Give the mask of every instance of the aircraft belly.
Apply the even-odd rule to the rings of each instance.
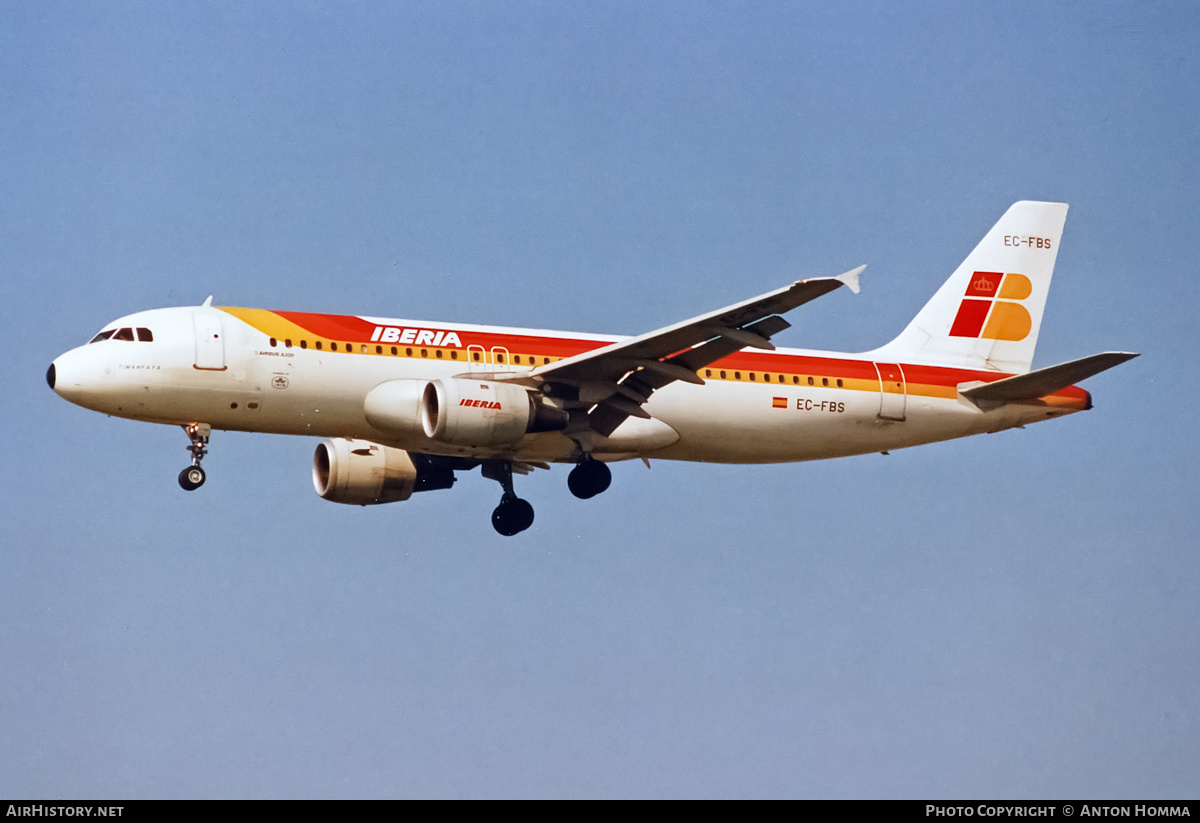
[[[879,393],[815,387],[795,387],[718,383],[714,381],[703,387],[675,384],[655,396],[646,408],[681,434],[678,442],[652,453],[655,458],[711,462],[754,463],[805,461],[898,449],[988,431],[998,431],[1021,424],[1028,416],[1019,410],[1002,409],[986,413],[955,399],[909,396],[904,421],[881,418]]]

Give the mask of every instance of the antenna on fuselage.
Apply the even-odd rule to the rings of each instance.
[[[213,295],[209,295],[205,301],[203,302],[202,307],[210,307],[213,299]]]

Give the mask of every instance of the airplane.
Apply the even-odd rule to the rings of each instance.
[[[858,354],[775,347],[770,339],[791,325],[780,315],[844,286],[857,293],[862,266],[838,276],[811,278],[688,320],[633,337],[214,306],[211,297],[200,306],[154,309],[116,319],[84,344],[55,358],[46,375],[50,388],[72,403],[112,416],[184,427],[192,457],[177,479],[190,492],[205,484],[204,459],[213,429],[323,437],[314,453],[313,482],[320,497],[337,503],[367,505],[404,501],[417,492],[451,488],[458,472],[478,468],[503,489],[491,522],[500,535],[511,536],[531,527],[534,508],[515,493],[513,477],[557,463],[575,464],[566,481],[572,494],[585,500],[605,491],[612,481],[608,463],[640,458],[727,463],[768,463],[815,460],[891,450],[1027,425],[1092,408],[1091,395],[1075,383],[1138,356],[1127,352],[1106,352],[1031,371],[1034,351],[1068,207],[1061,203],[1023,201],[1013,204],[898,337],[880,348]]]

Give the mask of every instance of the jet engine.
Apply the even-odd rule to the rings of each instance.
[[[401,437],[422,434],[429,439],[456,446],[493,446],[517,443],[526,433],[563,430],[569,421],[566,412],[545,404],[544,399],[521,386],[508,383],[462,378],[447,378],[429,381],[404,379],[385,382],[374,388],[365,399],[364,410],[367,421],[379,430]]]
[[[528,391],[518,385],[461,379],[433,380],[426,385],[421,401],[421,418],[424,434],[431,439],[454,445],[471,446],[486,446],[517,442],[529,429],[534,417],[533,401]]]
[[[325,440],[318,444],[314,455],[313,482],[317,492],[324,499],[344,504],[369,505],[407,500],[414,492],[450,488],[455,480],[452,469],[433,464],[427,456],[411,455],[405,450],[378,445],[369,441],[343,438]]]

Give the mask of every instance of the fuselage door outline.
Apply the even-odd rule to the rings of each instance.
[[[900,364],[874,363],[880,382],[880,393],[881,403],[878,415],[881,419],[897,421],[904,421],[906,417],[906,380]]]
[[[482,346],[475,344],[467,346],[468,372],[482,371],[486,370],[485,366],[487,359],[486,349]]]
[[[225,359],[225,350],[221,316],[219,311],[211,309],[198,309],[193,314],[193,322],[195,337],[195,355],[194,368],[199,370],[222,371],[226,370]]]

